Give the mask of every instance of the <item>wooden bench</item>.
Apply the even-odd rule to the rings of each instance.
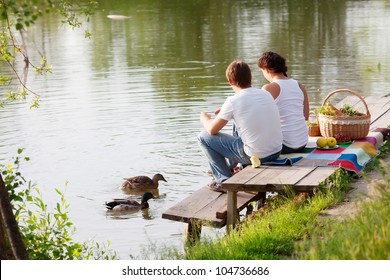
[[[227,225],[228,232],[239,222],[239,213],[253,201],[264,199],[267,192],[277,192],[284,191],[288,188],[298,192],[311,192],[322,183],[326,181],[339,167],[317,166],[310,167],[297,165],[291,166],[265,166],[263,165],[259,168],[253,168],[249,166],[227,180],[222,185],[223,189],[228,193],[224,194],[212,191],[204,187],[195,192],[163,213],[162,217],[166,219],[187,223],[186,230],[186,240],[192,243],[199,239],[202,225],[221,228]],[[369,108],[371,116],[371,123],[370,128],[388,127],[390,120],[390,96],[370,96],[364,99]],[[335,106],[340,108],[342,104],[349,104],[364,112],[364,107],[361,101],[353,96],[348,96]]]
[[[200,236],[202,226],[208,226],[218,228],[223,228],[226,224],[228,231],[236,225],[239,220],[239,213],[246,208],[249,214],[252,209],[250,203],[254,201],[262,201],[266,196],[266,192],[280,192],[290,188],[297,192],[313,192],[314,188],[327,179],[331,174],[337,170],[337,167],[306,167],[284,166],[263,166],[255,169],[250,166],[248,166],[222,184],[227,193],[221,193],[210,190],[206,187],[201,188],[164,212],[162,218],[186,223],[185,232],[185,240],[191,244],[197,241]]]
[[[239,221],[236,213],[233,209],[237,208],[237,195],[238,191],[256,191],[260,193],[273,192],[278,192],[285,191],[287,187],[297,192],[311,192],[333,174],[339,167],[314,167],[292,166],[265,166],[263,165],[258,168],[247,167],[229,179],[222,183],[222,188],[227,191],[227,231],[229,232],[237,223]]]

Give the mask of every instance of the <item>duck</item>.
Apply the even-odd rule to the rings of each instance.
[[[120,187],[120,189],[131,190],[153,189],[157,189],[159,185],[159,180],[167,182],[165,178],[159,173],[158,173],[154,175],[152,179],[146,176],[139,176],[128,178],[124,178],[125,181],[124,181]]]
[[[144,193],[141,199],[141,203],[138,202],[138,201],[126,199],[114,199],[111,201],[105,203],[107,209],[110,210],[116,211],[137,210],[145,209],[149,208],[149,205],[148,200],[152,198],[153,198],[153,194],[151,192],[148,192]]]

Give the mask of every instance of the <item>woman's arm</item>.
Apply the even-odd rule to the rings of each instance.
[[[305,88],[304,87],[300,82],[298,82],[299,86],[301,89],[304,95],[304,108],[303,113],[306,121],[308,120],[309,116],[310,108],[308,99],[308,95]]]
[[[275,99],[279,96],[280,92],[280,86],[276,83],[272,82],[272,83],[267,84],[262,87],[262,89],[268,91],[273,97]]]

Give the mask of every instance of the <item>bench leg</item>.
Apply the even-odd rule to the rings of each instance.
[[[250,216],[253,212],[253,205],[252,204],[248,204],[248,206],[246,208],[246,217]]]
[[[237,212],[237,191],[227,191],[227,220],[226,229],[228,234],[235,226],[238,221],[239,217],[238,213]]]
[[[266,192],[259,192],[260,197],[259,200],[258,206],[258,210],[262,207],[266,199]]]
[[[190,221],[186,224],[185,225],[184,233],[185,243],[187,245],[193,245],[200,240],[202,225],[198,222],[194,221]]]

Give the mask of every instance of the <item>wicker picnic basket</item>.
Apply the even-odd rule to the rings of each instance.
[[[310,111],[309,115],[308,128],[308,135],[311,136],[320,136],[320,129],[318,123],[318,119],[316,114],[315,111]],[[314,115],[313,117],[311,116]],[[314,119],[315,117],[315,121]]]
[[[346,92],[356,96],[361,100],[365,108],[366,113],[361,113],[358,115],[353,116],[341,115],[326,115],[319,113],[317,117],[320,128],[321,135],[325,137],[334,137],[338,134],[342,134],[351,138],[351,140],[356,139],[362,138],[366,137],[369,131],[370,122],[371,116],[366,103],[364,99],[357,93],[351,90],[347,89],[339,89],[329,93],[323,101],[322,106],[326,104],[330,97],[338,93],[342,92]]]

